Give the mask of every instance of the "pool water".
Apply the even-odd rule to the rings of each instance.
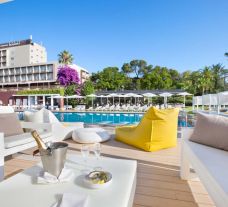
[[[87,124],[95,124],[114,125],[123,125],[138,124],[142,118],[144,114],[142,113],[105,113],[85,112],[71,112],[73,113],[65,112],[67,113],[61,112],[54,112],[55,116],[57,117],[59,121],[64,122],[83,122]],[[187,125],[187,126],[191,126],[191,124],[190,123],[186,124],[186,119],[183,117],[179,117],[178,124],[178,126],[183,127]]]

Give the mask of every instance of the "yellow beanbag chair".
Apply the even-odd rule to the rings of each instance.
[[[139,124],[136,126],[126,126],[116,127],[116,140],[120,141],[125,143],[147,151],[156,151],[162,149],[176,146],[177,139],[177,135],[178,117],[179,109],[173,108],[175,109],[164,109],[160,110],[155,108],[156,107],[151,107],[146,113]]]

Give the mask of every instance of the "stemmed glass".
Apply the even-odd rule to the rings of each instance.
[[[89,171],[88,165],[87,162],[88,157],[90,153],[90,149],[88,145],[84,144],[81,146],[81,152],[84,162],[85,170],[88,171]]]
[[[93,151],[95,155],[97,162],[98,163],[99,163],[101,152],[101,144],[99,143],[95,143],[93,147]],[[103,169],[99,166],[98,166],[93,169],[97,170],[99,170]]]

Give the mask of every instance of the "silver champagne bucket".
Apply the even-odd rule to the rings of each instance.
[[[48,143],[48,148],[46,149],[39,149],[43,166],[44,170],[45,171],[57,177],[59,177],[59,176],[61,172],[64,167],[68,145],[67,143],[61,142],[54,142],[52,143]]]

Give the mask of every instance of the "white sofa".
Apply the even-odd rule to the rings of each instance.
[[[226,151],[207,146],[193,142],[189,141],[189,139],[194,129],[188,128],[183,128],[183,133],[181,151],[182,149],[181,158],[181,178],[187,181],[190,177],[190,164],[197,174],[207,190],[209,194],[215,203],[217,207],[228,207],[228,164],[227,166],[228,160],[228,151]]]
[[[37,146],[37,145],[35,141],[30,132],[25,133],[17,135],[8,136],[6,137],[3,132],[0,132],[0,182],[4,177],[4,158],[9,155],[11,155],[18,152]],[[53,128],[52,124],[48,123],[38,123],[24,122],[20,122],[22,128],[25,129],[34,129],[38,131],[41,137],[45,143],[54,140],[53,132]],[[15,112],[9,108],[4,108],[4,109],[0,107],[0,112],[3,113],[10,113]]]

